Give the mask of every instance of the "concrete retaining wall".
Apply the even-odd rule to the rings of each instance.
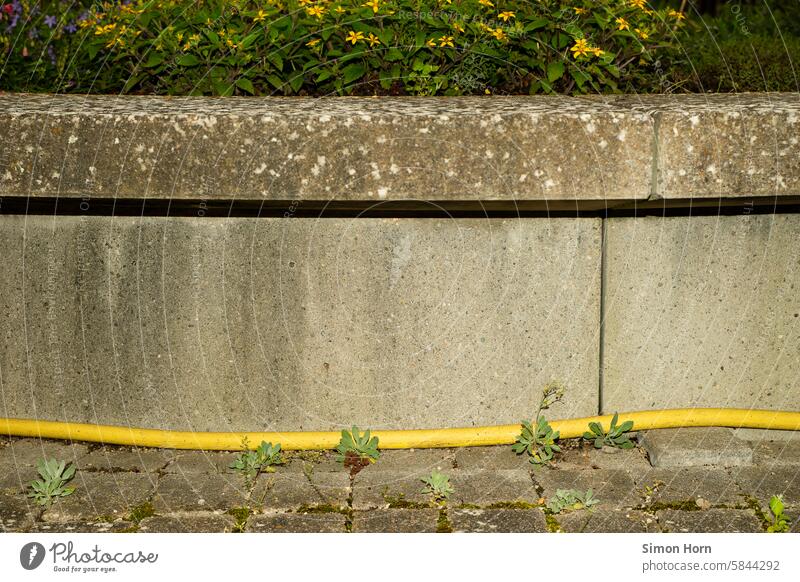
[[[202,430],[329,429],[355,423],[380,429],[507,423],[530,417],[542,385],[556,378],[567,384],[567,398],[550,416],[696,405],[800,409],[800,214],[795,214],[800,188],[797,95],[620,98],[376,99],[311,100],[71,97],[0,95],[0,249],[5,262],[0,285],[0,415]],[[170,216],[170,200],[229,204],[229,216]],[[458,209],[461,214],[431,218],[393,217],[391,204],[413,202],[419,207]],[[295,214],[307,200],[329,205],[340,217]],[[271,214],[245,219],[239,204],[270,202]],[[136,216],[130,205],[146,200],[160,205],[162,216]],[[671,216],[635,216],[631,208],[655,208],[668,205]],[[360,209],[385,207],[383,218],[364,218]],[[698,217],[693,209],[701,198],[713,209]],[[122,217],[108,200],[129,205]]]

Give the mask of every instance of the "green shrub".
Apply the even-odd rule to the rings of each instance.
[[[387,94],[440,95],[499,93],[553,93],[615,92],[645,79],[642,72],[682,29],[683,17],[672,9],[651,10],[644,0],[404,0],[134,0],[127,4],[112,2],[95,3],[86,14],[80,9],[63,10],[57,2],[46,2],[24,27],[18,21],[12,30],[3,33],[13,15],[23,19],[32,15],[29,0],[12,0],[14,12],[2,15],[0,42],[10,58],[0,77],[0,85],[8,89],[220,95]]]

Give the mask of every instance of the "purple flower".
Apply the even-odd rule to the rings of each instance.
[[[52,29],[56,26],[57,20],[55,16],[51,15],[47,15],[44,19],[44,23],[51,29]]]
[[[27,36],[31,39],[37,39],[39,38],[39,34],[38,29],[34,28],[31,28]]]
[[[68,33],[71,34],[75,33],[77,30],[77,26],[73,21],[63,27],[63,30]]]

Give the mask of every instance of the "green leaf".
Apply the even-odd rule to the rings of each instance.
[[[549,64],[547,68],[547,76],[549,83],[552,83],[559,79],[563,76],[564,72],[564,63],[561,61],[554,61]]]
[[[190,67],[198,65],[201,61],[193,54],[185,54],[178,58],[176,62],[181,66]]]
[[[255,93],[255,89],[252,82],[248,79],[244,78],[240,78],[235,81],[236,86],[252,95],[256,94]]]
[[[366,72],[366,68],[363,63],[353,63],[344,68],[342,72],[343,74],[343,80],[346,85],[351,83],[356,80],[362,77]]]
[[[401,51],[395,48],[389,48],[385,53],[383,59],[388,62],[392,62],[404,60],[405,56]]]
[[[160,64],[164,61],[164,55],[160,53],[151,52],[144,66],[149,68],[156,66]]]

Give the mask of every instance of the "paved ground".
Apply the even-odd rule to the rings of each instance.
[[[679,532],[692,531],[757,532],[765,530],[767,501],[772,494],[783,494],[795,531],[800,531],[800,444],[796,441],[747,442],[738,440],[728,463],[724,454],[713,457],[717,465],[689,466],[680,460],[700,454],[673,455],[678,461],[652,466],[644,447],[610,454],[576,441],[566,441],[565,452],[549,467],[532,470],[526,458],[514,455],[508,447],[403,451],[383,451],[380,460],[351,479],[330,453],[287,453],[288,462],[273,473],[260,475],[251,488],[229,466],[237,453],[137,449],[31,439],[0,438],[0,531],[193,532],[580,532]],[[76,491],[43,511],[24,495],[36,475],[35,462],[44,456],[76,463],[78,470],[73,481]],[[593,509],[554,514],[544,506],[559,488],[592,489],[601,503]],[[420,478],[436,468],[450,475],[455,492],[444,506],[437,506],[422,490]],[[753,454],[743,456],[742,447],[747,447]]]

